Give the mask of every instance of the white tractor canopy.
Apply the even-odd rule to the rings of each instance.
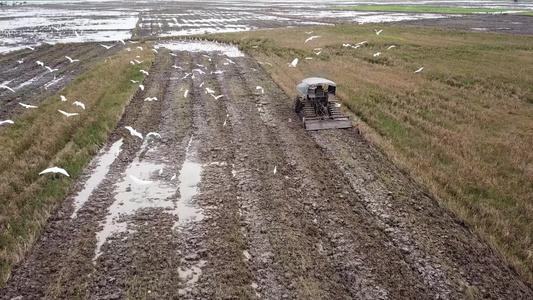
[[[298,84],[296,87],[302,94],[306,94],[310,86],[326,85],[331,86],[336,86],[336,83],[327,79],[315,77],[310,77],[312,78],[307,78],[302,80],[302,83]]]

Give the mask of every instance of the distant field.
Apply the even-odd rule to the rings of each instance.
[[[335,7],[335,9],[347,10],[370,11],[385,11],[392,12],[390,11],[401,12],[417,12],[440,13],[458,13],[462,14],[477,13],[502,13],[515,12],[518,10],[500,9],[474,8],[447,7],[436,7],[414,6],[381,6],[377,5],[375,6],[361,6],[339,7]],[[531,14],[531,12],[527,11],[519,14]]]
[[[379,25],[358,26],[349,25],[211,35],[216,39],[238,43],[240,48],[258,60],[287,94],[296,95],[295,85],[304,78],[314,76],[325,77],[338,83],[338,94],[344,106],[357,117],[357,125],[365,136],[381,147],[389,157],[430,189],[442,203],[457,214],[474,230],[498,248],[531,279],[533,272],[533,206],[531,192],[533,188],[533,79],[529,72],[533,69],[533,37],[454,31],[436,29]],[[359,49],[344,47],[343,43],[354,45],[367,40]],[[295,58],[300,58],[296,69],[287,66]],[[315,35],[320,37],[305,43],[306,38]],[[374,29],[384,29],[379,36],[374,33]],[[413,72],[424,66],[420,73]]]

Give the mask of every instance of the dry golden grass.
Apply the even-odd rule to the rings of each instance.
[[[328,78],[338,83],[338,95],[345,106],[358,117],[357,123],[363,134],[377,144],[398,164],[431,190],[444,204],[470,225],[473,229],[499,248],[527,277],[533,278],[533,119],[533,54],[533,37],[454,31],[412,27],[373,25],[344,25],[338,26],[261,31],[214,35],[213,38],[238,43],[240,48],[259,61],[271,63],[262,65],[287,94],[296,95],[295,87],[303,78],[315,76]],[[343,48],[343,43],[354,43],[368,41],[361,49]],[[309,29],[321,37],[305,43]],[[286,65],[296,57],[301,61],[295,69]],[[314,48],[323,48],[320,56],[314,53]],[[375,29],[385,29],[379,36],[374,33]],[[383,53],[378,58],[372,55],[378,52]],[[422,73],[413,72],[423,66]],[[390,44],[398,47],[389,50]]]
[[[83,168],[106,140],[108,134],[117,124],[127,104],[138,87],[130,82],[130,79],[141,80],[144,76],[138,71],[143,68],[148,69],[154,58],[151,52],[143,55],[144,64],[134,66],[129,63],[140,53],[122,51],[102,62],[76,79],[60,92],[38,104],[38,109],[26,111],[14,120],[15,124],[0,128],[0,286],[8,279],[11,266],[19,262],[29,250],[38,236],[49,215],[65,197]],[[48,174],[40,176],[39,172],[50,166],[58,166],[64,168],[72,177]],[[70,112],[80,112],[78,116],[68,118],[59,113],[58,109]],[[71,104],[75,100],[85,104],[86,110]],[[60,99],[59,94],[67,96],[68,101],[63,103]]]

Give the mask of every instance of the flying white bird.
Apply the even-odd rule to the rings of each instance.
[[[218,70],[217,71],[213,71],[212,74],[218,74],[216,75],[221,74],[222,74],[226,71]]]
[[[50,71],[48,72],[54,72],[59,70],[57,68],[53,69],[51,67],[47,66],[44,67]]]
[[[315,53],[317,56],[321,54],[322,51],[319,51]]]
[[[37,106],[24,104],[25,103],[19,103],[20,105],[26,108],[39,108]]]
[[[129,43],[134,44],[140,43],[137,41],[129,41]]]
[[[311,34],[315,31],[309,31],[311,32],[306,32],[304,33]]]
[[[310,57],[306,57],[305,60],[312,60],[314,58]]]
[[[173,19],[174,23],[178,23],[178,21],[175,17],[171,18]]]
[[[161,138],[161,135],[159,133],[155,132],[149,132],[145,137],[147,138],[151,136],[157,137]]]
[[[387,50],[389,50],[393,48],[396,48],[396,45],[392,45],[388,47]]]
[[[40,61],[36,61],[37,64],[41,66],[44,66],[44,63]]]
[[[127,50],[125,51],[131,52],[131,48],[128,47],[124,49]]]
[[[140,61],[136,59],[133,60],[138,64],[142,63],[144,61]]]
[[[74,32],[77,37],[81,36],[76,32],[78,31],[74,31]]]
[[[414,73],[418,73],[422,71],[424,68],[425,67],[421,67],[421,68],[415,71]]]
[[[21,64],[25,61],[23,59],[21,60],[17,60],[18,63]]]
[[[176,176],[176,173],[174,173],[170,180],[172,181],[175,180]]]
[[[28,49],[33,51],[35,48],[30,46],[26,46],[25,49]]]
[[[264,88],[260,86],[258,86],[257,85],[256,90],[261,90],[261,93],[264,94]]]
[[[176,57],[177,55],[173,53],[170,53],[171,56]]]
[[[224,96],[222,95],[220,95],[216,96],[212,94],[210,95],[216,100],[217,100],[222,97]]]
[[[76,105],[82,107],[82,109],[86,110],[85,109],[85,105],[82,103],[78,101],[76,101],[72,103],[74,104],[72,105]]]
[[[144,70],[140,70],[140,72],[146,75],[150,75],[149,74],[148,72]]]
[[[209,93],[209,94],[213,94],[215,91],[207,87],[205,88],[206,90],[206,94]]]
[[[223,126],[226,126],[227,122],[227,120],[226,118],[223,124]]]
[[[152,183],[152,181],[148,181],[142,180],[132,175],[129,175],[130,179],[135,183],[139,185],[148,185]]]
[[[298,62],[298,58],[296,58],[289,64],[287,65],[290,67],[296,67],[296,66]]]
[[[368,41],[363,41],[355,44],[358,45],[365,45],[363,44],[368,43]]]
[[[79,115],[79,113],[68,113],[64,111],[60,110],[58,110],[59,112],[68,117]]]
[[[170,67],[172,67],[173,68],[182,70],[182,67],[174,65]]]
[[[125,126],[126,129],[129,130],[129,131],[132,136],[136,136],[142,139],[143,139],[143,138],[142,134],[134,129],[130,126]]]
[[[140,46],[138,46],[137,49],[141,49],[139,50],[143,51],[143,48]]]
[[[134,82],[134,84],[139,82],[140,81],[130,80],[133,84]]]
[[[144,85],[140,84],[139,87],[141,90],[142,91],[144,91]]]
[[[276,174],[277,172],[277,167],[276,165],[273,171],[273,174]]]
[[[375,57],[377,57],[377,56],[381,55],[381,52],[378,52],[372,55]]]
[[[125,40],[120,39],[116,42],[120,42],[124,45],[125,45],[127,44],[123,41]]]
[[[70,175],[64,169],[57,167],[51,167],[53,168],[48,168],[39,173],[39,175],[45,174],[48,173],[60,173],[68,177],[70,177]]]
[[[67,56],[64,57],[67,58],[70,62],[71,63],[75,62],[79,62],[79,59],[72,59],[71,57]]]
[[[65,102],[66,100],[67,102],[67,98],[65,96],[61,95],[60,94],[61,101]]]
[[[159,171],[159,175],[161,176],[163,172],[163,168],[162,167]]]
[[[384,30],[382,29],[378,31],[376,30],[375,29],[376,35],[378,35]]]
[[[322,36],[312,36],[308,38],[305,40],[305,43],[307,43],[307,42],[317,38],[319,38]]]
[[[2,120],[4,121],[0,121],[0,125],[7,124],[13,124],[15,123],[11,120]]]
[[[153,49],[151,50],[155,53],[157,53],[159,52],[155,49]]]
[[[109,49],[113,47],[114,45],[109,46],[101,44],[101,46],[107,49]]]
[[[204,84],[206,82],[202,82],[199,87],[201,88]]]
[[[157,97],[148,97],[143,101],[149,101],[149,102],[153,101],[157,101],[158,100]]]
[[[189,90],[186,90],[184,93],[184,97],[186,98],[188,94]]]
[[[6,85],[0,85],[0,88],[6,89],[12,91],[14,94],[15,92],[16,91]]]
[[[135,65],[135,62],[131,61],[130,60],[130,64]]]

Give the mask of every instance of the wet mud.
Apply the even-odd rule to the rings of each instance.
[[[383,154],[353,129],[307,132],[291,108],[291,98],[283,93],[256,61],[246,57],[228,57],[218,52],[171,51],[160,48],[145,84],[146,90],[137,92],[103,150],[86,169],[75,191],[52,216],[30,255],[15,269],[6,287],[0,291],[2,299],[168,299],[532,299],[533,289],[498,254],[447,211],[419,185],[393,165]],[[143,134],[143,139],[130,135],[124,126],[131,126]],[[94,182],[91,175],[106,173]],[[157,97],[158,101],[145,101],[145,97]],[[90,192],[84,201],[75,200]]]

